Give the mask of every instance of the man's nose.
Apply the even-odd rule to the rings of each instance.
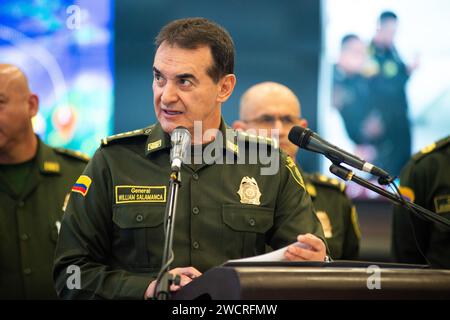
[[[282,120],[278,118],[275,120],[274,127],[274,128],[279,130],[279,131],[281,135],[281,132],[285,129],[282,121],[280,121]]]
[[[176,85],[172,84],[169,82],[164,86],[163,91],[161,97],[161,102],[165,105],[169,105],[177,101],[178,99],[178,97]]]

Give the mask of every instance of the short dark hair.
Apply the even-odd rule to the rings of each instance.
[[[207,71],[208,74],[216,83],[225,75],[234,73],[234,44],[232,39],[228,32],[222,27],[215,23],[205,18],[186,18],[172,21],[161,29],[155,40],[156,49],[165,41],[171,45],[176,45],[185,49],[195,49],[203,45],[208,46],[211,50],[213,61],[213,65]]]
[[[397,16],[394,12],[390,11],[384,11],[380,14],[379,19],[379,23],[382,24],[388,20],[390,19],[397,20],[398,18]]]
[[[359,36],[355,34],[347,34],[343,36],[341,40],[341,49],[343,49],[348,43],[349,42],[353,40],[360,40]]]

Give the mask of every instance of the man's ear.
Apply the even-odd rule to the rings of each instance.
[[[30,117],[33,117],[37,115],[39,108],[39,97],[35,94],[30,94],[29,98],[28,96],[28,101],[29,111]]]
[[[306,119],[302,118],[299,120],[299,126],[305,128],[309,127],[308,126],[308,123]]]
[[[236,78],[234,74],[228,74],[221,79],[218,84],[219,88],[218,96],[217,98],[218,102],[223,103],[230,97],[234,89],[236,82]]]
[[[238,130],[246,131],[247,130],[247,126],[246,123],[240,120],[237,120],[233,122],[232,127],[233,129]]]

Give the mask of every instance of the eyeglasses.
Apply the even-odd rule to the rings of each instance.
[[[284,125],[292,125],[298,122],[299,118],[289,115],[280,116],[276,116],[265,114],[250,120],[244,120],[244,122],[254,122],[267,125],[274,126],[276,122],[276,120],[280,120],[280,122]]]

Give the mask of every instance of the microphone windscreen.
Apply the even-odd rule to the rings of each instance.
[[[294,126],[290,131],[288,135],[288,137],[289,141],[298,146],[302,148],[307,144],[307,141],[310,134],[309,135],[310,130],[309,129],[298,126]]]

